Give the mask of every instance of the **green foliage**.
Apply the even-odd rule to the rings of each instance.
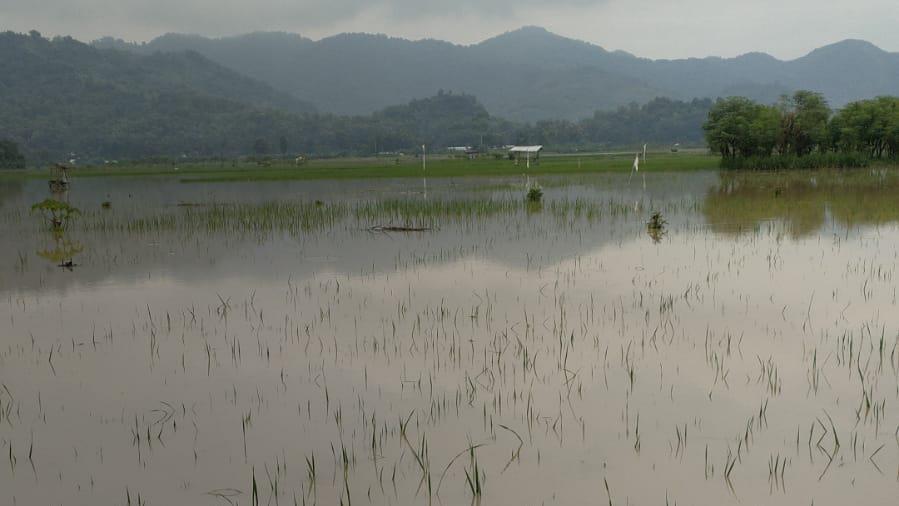
[[[794,154],[727,158],[722,159],[722,167],[727,169],[744,170],[780,170],[803,169],[827,169],[863,168],[870,166],[870,159],[866,154],[854,152],[839,153],[825,152],[799,156]]]
[[[54,231],[58,231],[65,230],[73,219],[81,214],[79,210],[67,203],[49,198],[34,204],[31,209],[32,213],[41,213],[49,227]]]
[[[831,113],[827,102],[820,93],[801,90],[790,96],[783,96],[778,106],[781,117],[781,130],[778,139],[778,149],[781,154],[793,153],[798,156],[806,155],[824,144],[827,138],[828,123]]]
[[[534,204],[538,204],[542,202],[543,194],[543,190],[536,182],[530,185],[526,194],[526,199],[528,203]]]
[[[663,229],[667,225],[667,221],[663,217],[660,211],[656,211],[651,214],[650,220],[646,225],[651,229],[655,229],[659,230]]]
[[[633,146],[645,143],[667,144],[676,142],[697,145],[703,143],[703,132],[701,126],[713,104],[709,99],[695,99],[691,101],[678,101],[665,98],[656,98],[643,105],[631,104],[612,111],[596,111],[591,117],[575,122],[556,120],[539,121],[534,125],[521,128],[516,142],[548,145],[556,147],[573,146]]]
[[[866,167],[872,159],[899,156],[899,98],[885,97],[852,103],[832,116],[826,101],[821,94],[808,91],[799,91],[789,97],[784,96],[776,106],[763,106],[744,98],[736,97],[720,100],[715,103],[703,128],[710,148],[722,156],[724,168],[765,170]]]
[[[655,243],[659,243],[666,233],[666,228],[667,222],[662,215],[660,211],[654,211],[651,215],[650,219],[647,223],[647,233]]]
[[[899,97],[880,97],[875,99],[856,102],[848,105],[834,116],[832,121],[828,139],[834,149],[842,151],[855,151],[864,152],[875,158],[887,157],[894,158],[899,156]]]
[[[4,140],[0,140],[0,169],[21,169],[25,168],[25,158],[19,151],[18,145],[12,141]]]
[[[0,102],[0,135],[16,142],[34,163],[53,162],[74,157],[83,162],[101,162],[105,160],[231,157],[260,153],[258,139],[265,141],[264,154],[295,152],[320,156],[370,154],[374,152],[410,152],[425,143],[431,153],[448,146],[488,146],[531,143],[563,148],[635,145],[645,142],[697,144],[702,141],[700,125],[712,103],[706,99],[687,102],[658,99],[642,106],[632,105],[613,111],[599,112],[581,121],[541,121],[535,124],[514,123],[491,115],[473,95],[440,92],[435,96],[384,109],[367,116],[348,117],[312,113],[308,105],[192,53],[151,52],[146,54],[88,46],[69,38],[52,39],[8,33],[0,34],[0,60],[8,63],[0,80],[5,99]],[[341,78],[333,78],[328,85],[342,85]],[[500,108],[496,110],[505,117],[510,111]]]
[[[312,111],[311,106],[211,62],[195,53],[163,54],[140,56],[121,51],[97,49],[68,38],[47,38],[0,32],[0,61],[5,62],[0,78],[0,137],[16,141],[28,158],[37,162],[68,160],[73,152],[78,159],[142,158],[165,155],[216,154],[246,150],[260,134]]]
[[[708,119],[703,127],[708,145],[712,151],[720,153],[723,158],[749,157],[770,154],[775,145],[778,117],[772,109],[742,97],[733,97],[717,101],[708,114]]]

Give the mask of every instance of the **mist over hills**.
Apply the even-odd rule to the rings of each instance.
[[[115,158],[198,157],[304,153],[318,156],[408,150],[424,144],[437,148],[453,145],[487,146],[514,143],[546,144],[553,149],[600,149],[653,143],[703,145],[702,125],[715,97],[740,95],[771,103],[782,94],[800,88],[822,91],[836,108],[850,101],[885,94],[899,94],[899,56],[862,41],[846,41],[819,49],[802,58],[785,62],[757,52],[730,59],[650,60],[561,37],[538,28],[524,28],[467,47],[434,40],[414,41],[364,34],[344,34],[317,41],[286,33],[259,33],[219,39],[170,34],[140,45],[107,38],[88,44],[66,37],[45,38],[38,34],[0,33],[0,137],[18,144],[32,164],[68,158],[71,152],[93,161]]]
[[[0,74],[0,140],[10,140],[21,148],[32,165],[73,158],[86,162],[125,159],[237,156],[252,154],[262,156],[302,153],[319,155],[362,154],[406,148],[426,143],[437,146],[469,143],[480,137],[491,143],[509,142],[517,128],[505,121],[491,116],[473,96],[447,93],[390,107],[371,115],[355,117],[319,114],[309,105],[264,83],[230,70],[193,51],[159,52],[143,55],[120,50],[97,48],[67,37],[47,39],[36,32],[24,34],[0,33],[0,59],[7,71]]]
[[[0,137],[16,141],[33,157],[45,159],[73,151],[80,153],[89,152],[97,156],[140,156],[162,152],[176,152],[184,146],[211,148],[191,141],[202,137],[206,144],[213,141],[220,152],[225,135],[218,129],[237,119],[249,124],[272,121],[277,116],[311,113],[314,107],[290,95],[217,64],[195,52],[161,53],[138,55],[121,51],[101,50],[67,37],[45,39],[36,32],[27,34],[0,33],[0,59],[5,70],[0,75]]]
[[[413,41],[370,34],[342,34],[316,41],[295,34],[261,33],[214,39],[194,35],[168,34],[144,44],[130,44],[107,38],[93,43],[100,47],[113,47],[143,54],[194,51],[226,67],[269,84],[276,89],[315,105],[319,110],[339,114],[365,114],[413,99],[429,96],[441,88],[477,96],[491,114],[513,120],[576,119],[588,116],[595,110],[608,110],[633,102],[644,103],[658,96],[683,100],[741,95],[763,102],[774,102],[780,95],[799,89],[821,91],[836,108],[855,100],[886,94],[899,94],[899,54],[886,52],[865,41],[848,40],[817,49],[802,58],[784,62],[764,53],[751,53],[734,58],[709,57],[674,60],[649,60],[621,51],[608,51],[596,45],[559,36],[539,27],[525,27],[466,47],[436,40]]]

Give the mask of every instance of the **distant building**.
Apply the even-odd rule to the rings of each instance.
[[[449,153],[454,154],[464,154],[467,158],[471,160],[477,158],[480,153],[479,149],[475,148],[471,146],[455,146],[446,148]]]
[[[522,158],[526,160],[527,167],[529,168],[532,161],[539,164],[539,156],[543,149],[543,145],[533,145],[531,146],[514,146],[509,149],[509,154],[517,166]]]

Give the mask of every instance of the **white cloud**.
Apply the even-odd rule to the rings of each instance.
[[[890,50],[899,50],[899,32],[893,28],[899,20],[899,2],[888,0],[823,1],[817,0],[567,0],[550,2],[535,0],[154,0],[1,0],[0,9],[1,28],[25,31],[35,28],[49,35],[71,35],[87,41],[107,34],[129,40],[146,40],[167,32],[183,32],[217,36],[264,30],[290,31],[317,38],[344,31],[374,32],[412,38],[435,38],[468,44],[523,25],[540,25],[562,35],[586,40],[613,49],[622,49],[647,57],[730,56],[751,51],[765,51],[784,58],[796,57],[818,46],[848,38],[863,38]]]

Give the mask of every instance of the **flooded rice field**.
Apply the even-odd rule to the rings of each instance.
[[[31,206],[49,196],[45,181],[0,183],[0,505],[434,504],[791,505],[896,505],[899,488],[899,322],[895,276],[899,246],[899,173],[866,171],[788,175],[650,174],[630,181],[625,174],[542,179],[543,203],[526,204],[523,179],[388,180],[183,184],[174,179],[77,179],[62,198],[81,211],[63,231],[51,232]]]

